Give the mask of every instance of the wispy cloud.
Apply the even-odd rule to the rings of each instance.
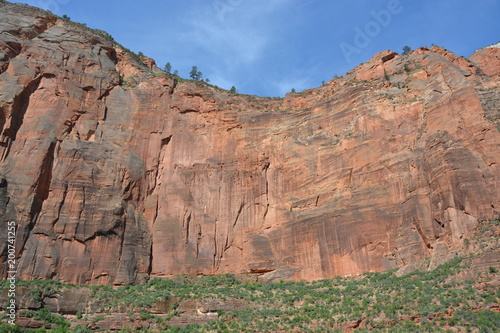
[[[400,50],[405,44],[414,47],[436,43],[462,55],[469,55],[477,48],[498,42],[499,21],[498,16],[500,5],[499,0],[483,0],[480,6],[471,6],[465,1],[443,2],[399,0],[400,5],[405,9],[400,13],[392,16],[391,26],[380,30],[380,36],[371,37],[371,43],[353,55],[352,63],[347,62],[345,56],[339,46],[342,42],[352,44],[357,33],[356,26],[365,31],[368,23],[373,30],[372,22],[379,22],[371,12],[380,13],[399,2],[390,0],[331,1],[317,0],[220,0],[147,1],[122,0],[119,7],[113,1],[91,0],[85,1],[63,0],[22,0],[33,5],[45,7],[57,3],[60,8],[48,8],[61,14],[67,14],[75,21],[88,23],[89,27],[103,29],[112,34],[117,41],[136,52],[140,51],[156,60],[160,67],[169,61],[182,77],[188,77],[192,66],[196,65],[211,82],[225,88],[235,85],[241,92],[269,96],[282,95],[294,88],[298,91],[320,85],[322,80],[328,81],[336,74],[342,75],[357,64],[366,61],[377,52],[387,49]]]
[[[192,29],[184,33],[184,38],[209,51],[223,60],[226,65],[233,67],[241,63],[250,64],[259,59],[263,54],[264,49],[268,45],[270,38],[256,31],[247,30],[243,27],[225,26],[221,26],[214,22],[206,22],[214,19],[200,20],[195,19],[190,22]]]
[[[186,20],[186,29],[183,33],[183,38],[209,51],[220,58],[229,69],[243,65],[251,65],[262,58],[265,54],[266,48],[272,45],[274,26],[274,22],[269,19],[272,14],[282,9],[291,0],[280,0],[267,2],[242,0],[238,1],[220,0],[214,0],[214,2],[204,2],[202,6],[197,6]]]
[[[237,77],[232,80],[226,75],[219,75],[215,70],[214,72],[215,74],[210,75],[210,83],[218,86],[225,89],[229,89],[233,86],[238,86]]]
[[[278,96],[283,96],[288,93],[293,89],[297,92],[307,89],[318,84],[312,80],[311,75],[307,75],[306,73],[295,73],[292,77],[292,75],[279,78],[272,79],[268,81],[268,86],[270,91],[278,92]]]

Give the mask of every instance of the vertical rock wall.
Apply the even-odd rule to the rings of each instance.
[[[151,60],[143,63],[103,34],[23,5],[0,4],[0,223],[15,220],[18,226],[17,253],[21,279],[56,279],[73,283],[106,284],[138,283],[149,275],[283,272],[283,278],[315,279],[409,265],[427,256],[446,257],[459,248],[480,220],[499,217],[500,136],[494,116],[499,88],[499,50],[479,51],[469,60],[440,48],[420,49],[405,57],[386,50],[343,76],[315,89],[274,99],[234,94],[200,82],[179,82],[158,70]],[[0,234],[0,254],[6,260],[5,233]],[[5,266],[1,266],[0,275],[6,275]]]

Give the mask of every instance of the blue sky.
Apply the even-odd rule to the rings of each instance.
[[[169,61],[181,76],[187,78],[194,64],[211,83],[227,89],[234,85],[240,93],[268,96],[282,96],[293,88],[297,91],[319,86],[322,81],[328,81],[336,75],[341,75],[359,64],[368,60],[377,52],[390,49],[399,53],[405,44],[414,49],[435,43],[467,58],[477,49],[500,41],[500,0],[321,0],[98,0],[21,0],[20,2],[47,9],[59,15],[67,14],[73,20],[108,32],[120,43],[135,52],[141,52],[154,59],[161,69]]]

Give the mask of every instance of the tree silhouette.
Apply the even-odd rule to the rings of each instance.
[[[170,73],[172,68],[171,64],[169,63],[171,62],[167,62],[164,67],[165,72]]]
[[[190,75],[191,79],[196,80],[201,80],[203,75],[202,76],[202,72],[198,71],[198,70],[197,66],[192,66],[192,70],[190,71]]]
[[[403,49],[402,55],[407,55],[412,51],[411,47],[407,46],[404,46]]]

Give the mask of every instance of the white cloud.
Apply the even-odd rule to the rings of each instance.
[[[251,64],[261,57],[265,48],[269,41],[269,37],[262,35],[254,31],[244,31],[244,28],[231,26],[218,26],[212,22],[195,20],[191,22],[193,29],[185,34],[185,38],[218,56],[223,59],[225,64],[232,67],[241,62],[247,64]]]
[[[212,53],[221,59],[225,66],[230,70],[238,66],[253,64],[265,55],[266,48],[272,45],[274,25],[271,15],[280,10],[291,0],[278,0],[265,2],[257,1],[233,0],[214,0],[214,2],[204,2],[191,12],[190,18],[186,19],[186,30],[183,34],[182,38],[196,44]]]
[[[271,81],[270,84],[273,91],[277,91],[279,94],[279,96],[283,96],[287,93],[291,92],[292,88],[299,92],[303,90],[311,87],[311,83],[309,78],[299,78],[295,77],[293,78],[287,78],[279,80]]]
[[[210,79],[210,84],[212,84],[224,89],[230,89],[232,85],[233,86],[237,86],[237,83],[229,80],[224,76],[223,76],[216,74],[215,75],[211,75],[209,79]]]

